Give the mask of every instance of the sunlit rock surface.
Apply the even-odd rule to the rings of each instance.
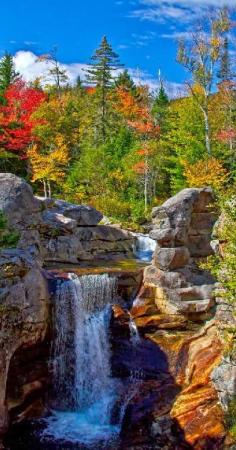
[[[152,349],[152,363],[155,368],[155,358],[159,359],[161,370],[156,369],[161,383],[156,381],[155,375],[150,373],[142,382],[138,392],[130,404],[127,413],[124,434],[127,448],[131,447],[132,438],[142,449],[152,441],[153,448],[180,449],[190,448],[206,450],[223,448],[226,432],[224,425],[224,416],[219,394],[219,383],[226,367],[219,368],[223,355],[223,346],[219,332],[219,319],[215,313],[217,306],[215,296],[215,281],[211,275],[199,266],[199,262],[212,253],[210,244],[212,229],[217,218],[217,212],[214,207],[212,192],[208,189],[186,189],[153,211],[153,228],[149,236],[157,241],[157,245],[152,264],[144,270],[143,284],[130,312],[142,339],[148,340],[160,350],[157,356]],[[118,337],[118,353],[124,372],[130,364],[119,341],[128,329],[129,316],[117,307],[114,311],[115,331]],[[142,358],[137,348],[137,354],[144,368],[148,350],[144,351]],[[232,391],[233,384],[225,380],[228,389]],[[163,367],[167,377],[163,378]]]
[[[114,304],[109,333],[111,352],[111,367],[113,377],[121,379],[123,384],[118,395],[125,406],[121,429],[121,448],[133,450],[161,449],[172,450],[196,449],[202,450],[223,449],[225,433],[222,404],[227,404],[227,398],[233,395],[235,374],[230,363],[223,358],[223,346],[220,337],[221,322],[227,322],[232,312],[228,306],[214,296],[215,281],[210,274],[200,267],[199,263],[213,252],[210,244],[212,228],[217,217],[210,189],[186,189],[153,211],[153,222],[150,237],[157,242],[152,264],[143,271],[138,268],[117,269],[117,298]],[[58,278],[66,280],[73,263],[76,275],[83,275],[83,263],[88,262],[93,273],[110,273],[113,277],[115,269],[91,268],[97,259],[105,259],[109,265],[118,257],[130,256],[132,252],[133,238],[131,234],[115,227],[99,225],[101,214],[92,208],[72,205],[62,201],[42,200],[35,198],[30,187],[22,180],[9,174],[1,174],[0,207],[5,213],[11,226],[20,232],[20,237],[17,249],[2,251],[0,255],[0,311],[1,319],[0,342],[0,432],[5,431],[9,420],[20,421],[28,417],[39,417],[43,412],[46,404],[43,400],[51,375],[48,364],[51,339],[51,307],[48,285]],[[53,270],[41,269],[45,265]]]
[[[28,249],[44,262],[60,262],[76,264],[83,260],[90,261],[97,258],[108,259],[132,256],[134,239],[131,233],[116,227],[107,225],[98,225],[104,215],[92,207],[81,205],[76,205],[60,200],[46,199],[46,200],[34,197],[31,187],[23,180],[11,174],[0,174],[0,208],[5,214],[10,225],[20,232],[19,248]]]

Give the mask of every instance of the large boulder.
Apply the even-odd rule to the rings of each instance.
[[[157,241],[158,247],[165,248],[182,247],[186,247],[192,257],[204,257],[212,254],[212,248],[210,244],[213,227],[217,219],[217,213],[216,209],[213,205],[214,199],[212,192],[210,188],[189,188],[182,191],[167,201],[160,207],[154,208],[152,214],[152,230],[150,234],[151,238]]]
[[[18,228],[24,228],[26,224],[29,224],[33,219],[38,220],[40,218],[38,213],[41,211],[41,204],[39,200],[34,197],[31,187],[22,179],[12,174],[8,173],[0,173],[0,209],[4,212],[8,219],[10,225],[14,226]]]
[[[142,307],[150,293],[151,288],[153,302],[160,313],[165,314],[181,314],[195,321],[204,320],[211,317],[214,312],[215,299],[213,293],[215,286],[215,281],[211,275],[200,267],[198,261],[212,254],[211,239],[212,231],[217,218],[217,211],[214,205],[214,198],[210,188],[194,189],[185,189],[165,202],[162,206],[153,209],[152,216],[152,229],[149,237],[156,240],[157,244],[152,263],[145,271],[143,288],[136,300],[136,305]]]

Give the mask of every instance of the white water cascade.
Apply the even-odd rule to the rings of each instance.
[[[139,332],[134,319],[132,317],[130,313],[128,313],[129,315],[129,326],[131,342],[132,342],[134,346],[138,345],[139,342],[140,344],[140,337]]]
[[[117,381],[111,377],[109,330],[110,306],[115,299],[116,289],[116,279],[107,275],[91,275],[79,277],[70,274],[70,280],[58,282],[55,305],[55,340],[53,353],[54,369],[53,411],[51,416],[46,419],[46,428],[43,436],[70,442],[79,442],[89,448],[94,448],[93,443],[100,441],[107,441],[114,438],[119,431],[119,424],[112,424],[112,412],[116,399]]]
[[[156,241],[152,239],[147,235],[139,233],[135,233],[137,234],[134,234],[135,239],[134,250],[134,254],[136,258],[147,262],[151,261],[154,252],[156,247]]]

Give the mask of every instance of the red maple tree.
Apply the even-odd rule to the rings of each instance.
[[[27,148],[34,139],[33,134],[33,128],[39,122],[31,116],[41,103],[46,100],[46,95],[40,90],[29,87],[21,80],[9,86],[4,95],[7,104],[0,106],[0,147],[5,150],[15,153],[18,153],[21,158],[25,158]]]

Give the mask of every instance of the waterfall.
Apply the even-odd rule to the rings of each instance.
[[[134,253],[137,259],[139,259],[143,261],[147,261],[147,262],[151,261],[154,251],[156,247],[156,241],[152,239],[147,235],[139,233],[135,233],[137,234],[134,234],[135,238],[134,251]]]
[[[129,323],[130,337],[133,344],[133,345],[137,345],[140,341],[140,337],[139,332],[134,319],[132,317],[130,313],[129,314]]]
[[[91,275],[79,277],[72,274],[67,281],[58,281],[55,302],[55,339],[53,351],[54,369],[53,398],[52,404],[53,412],[51,416],[46,419],[47,426],[44,432],[44,436],[67,441],[78,442],[87,445],[100,441],[106,441],[116,435],[120,424],[112,425],[112,412],[116,398],[117,386],[117,381],[111,377],[111,367],[110,360],[111,356],[109,340],[109,324],[111,305],[115,299],[116,291],[116,279],[107,275]]]

